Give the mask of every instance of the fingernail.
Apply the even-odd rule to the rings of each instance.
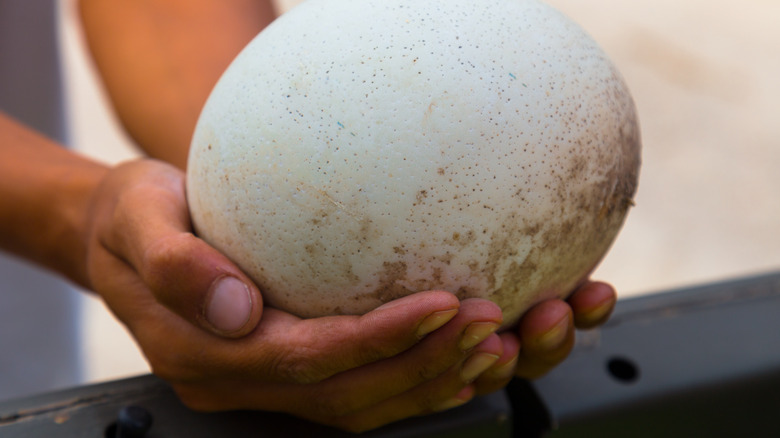
[[[538,338],[537,345],[542,348],[551,350],[560,346],[564,341],[568,335],[570,323],[568,316],[560,320],[554,327]]]
[[[437,412],[448,410],[465,404],[468,400],[461,399],[456,397],[452,397],[443,403],[433,409]]]
[[[459,391],[456,395],[434,408],[434,411],[442,411],[451,409],[462,405],[466,403],[471,400],[474,396],[474,388],[467,386]]]
[[[470,383],[478,377],[499,359],[498,355],[486,353],[476,353],[466,361],[461,370],[461,377],[464,382]]]
[[[225,276],[216,280],[212,286],[209,296],[209,301],[205,311],[205,318],[213,327],[220,331],[228,333],[238,331],[250,320],[252,304],[249,288],[242,282],[236,278],[231,276]]]
[[[577,315],[577,321],[582,324],[587,325],[592,325],[605,318],[613,309],[612,302],[606,302],[584,313]]]
[[[416,333],[418,338],[421,338],[441,327],[453,318],[458,313],[458,309],[451,309],[449,310],[435,312],[426,317],[419,326]]]
[[[518,360],[518,356],[514,356],[510,361],[500,366],[490,373],[492,377],[499,380],[509,379],[514,376],[516,371]]]
[[[499,326],[498,324],[490,322],[476,322],[470,324],[465,331],[459,343],[460,350],[466,351],[474,347],[483,341],[497,330]]]

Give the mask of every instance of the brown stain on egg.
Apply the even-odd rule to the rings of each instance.
[[[421,190],[419,191],[418,191],[415,197],[415,201],[417,201],[412,206],[416,206],[423,203],[424,201],[428,196],[428,191],[426,190]]]
[[[382,270],[379,275],[379,287],[373,292],[369,294],[382,302],[388,302],[408,295],[417,291],[408,289],[399,283],[407,277],[407,264],[404,262],[384,262]]]

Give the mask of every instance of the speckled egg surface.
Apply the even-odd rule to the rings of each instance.
[[[258,283],[268,304],[303,317],[364,313],[388,301],[422,290],[449,290],[461,298],[480,297],[496,301],[504,311],[505,326],[514,323],[531,305],[549,297],[565,297],[589,274],[609,248],[623,222],[636,188],[640,161],[640,140],[633,101],[622,79],[600,48],[576,25],[544,3],[526,0],[309,0],[278,19],[251,42],[222,76],[205,106],[194,134],[188,167],[187,190],[196,233],[230,257]]]

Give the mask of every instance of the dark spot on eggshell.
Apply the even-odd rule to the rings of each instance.
[[[403,262],[384,262],[383,269],[380,274],[380,287],[373,293],[378,300],[382,302],[388,302],[408,295],[417,291],[408,289],[400,284],[398,280],[402,280],[406,277],[407,271],[407,265]]]
[[[428,191],[426,190],[421,190],[417,192],[416,197],[416,201],[415,206],[422,203],[427,197],[428,195]]]

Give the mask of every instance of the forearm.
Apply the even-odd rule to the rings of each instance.
[[[59,272],[80,285],[88,286],[85,264],[86,248],[85,230],[87,219],[89,201],[96,187],[107,171],[105,167],[72,153],[50,140],[36,133],[0,112],[0,207],[0,248]]]
[[[80,0],[80,13],[88,45],[119,118],[129,134],[147,154],[184,168],[192,132],[202,107],[214,84],[236,54],[275,17],[270,0],[236,0],[224,1],[202,0],[157,0],[153,1],[119,0],[108,2],[100,0]]]

